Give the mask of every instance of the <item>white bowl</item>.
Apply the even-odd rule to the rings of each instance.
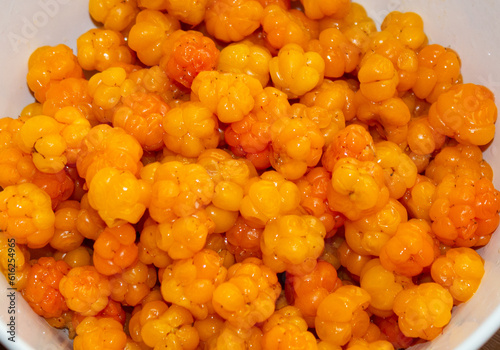
[[[23,106],[33,101],[25,82],[28,58],[31,52],[39,46],[63,43],[75,49],[77,36],[94,26],[88,14],[88,0],[2,0],[3,10],[0,14],[0,117],[16,117]],[[500,23],[497,17],[500,12],[500,1],[494,0],[471,1],[467,0],[357,0],[379,24],[388,13],[393,10],[418,12],[423,18],[426,32],[431,42],[452,47],[460,54],[464,81],[482,84],[490,88],[500,99],[500,67],[497,60],[500,55]],[[486,272],[479,290],[469,302],[454,309],[452,320],[441,335],[431,342],[416,346],[412,349],[445,349],[468,350],[478,349],[500,328],[500,278],[500,255],[500,234],[493,234],[491,242],[479,251],[485,260]],[[16,301],[16,343],[9,342],[7,330],[9,298],[6,281],[0,277],[0,342],[10,349],[71,349],[71,344],[65,334],[48,326],[43,319],[34,314],[20,295]],[[495,171],[495,187],[500,189],[500,163],[494,160],[499,156],[500,137],[485,151],[485,156]]]

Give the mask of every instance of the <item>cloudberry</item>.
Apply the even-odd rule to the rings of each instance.
[[[189,31],[177,30],[171,34],[166,40],[163,46],[163,55],[160,61],[160,67],[166,72],[170,79],[174,80],[185,87],[190,88],[194,79],[200,72],[214,70],[217,66],[220,52],[210,38],[197,31]]]
[[[429,122],[432,127],[440,133],[456,139],[459,143],[477,145],[484,145],[488,143],[492,140],[495,133],[495,123],[497,115],[497,108],[494,101],[494,95],[489,89],[481,85],[471,84],[457,84],[441,94],[435,103],[433,103],[429,111]]]
[[[268,222],[261,236],[261,242],[262,258],[264,263],[277,273],[286,271],[293,274],[300,275],[310,273],[314,268],[317,262],[317,259],[323,250],[324,244],[324,238],[326,234],[324,225],[316,218],[312,216],[282,215],[275,220]]]
[[[260,22],[263,15],[263,8],[259,1],[253,0],[213,0],[208,2],[204,20],[207,32],[219,40],[226,42],[233,42],[240,41],[260,27]]]
[[[66,78],[79,78],[83,77],[83,73],[82,69],[78,63],[77,58],[69,47],[63,44],[52,47],[50,46],[43,46],[36,49],[30,56],[28,63],[27,83],[29,87],[33,92],[37,101],[43,103],[46,99],[46,95],[47,91],[54,82],[60,81]]]
[[[139,261],[126,268],[120,273],[111,277],[110,278],[111,293],[110,298],[124,305],[135,306],[143,301],[150,292],[152,288],[156,285],[157,279],[157,273],[154,266],[148,266]]]
[[[435,257],[435,244],[431,235],[431,227],[425,220],[411,219],[407,222],[400,223],[394,235],[382,246],[380,254],[380,260],[383,267],[388,270],[410,277],[420,274],[424,268],[431,265]]]
[[[68,310],[65,299],[59,290],[59,281],[69,272],[70,268],[64,261],[56,261],[51,257],[41,257],[31,268],[28,273],[26,287],[23,291],[23,295],[31,307],[37,314],[47,318],[61,316],[64,311]]]
[[[268,49],[262,46],[255,44],[248,40],[245,40],[240,42],[230,44],[221,50],[217,69],[222,72],[237,73],[243,73],[254,77],[258,79],[263,87],[267,86],[269,79],[269,62],[272,57]]]
[[[180,22],[169,14],[151,9],[145,9],[137,14],[134,25],[131,28],[128,37],[128,44],[130,48],[136,52],[138,57],[143,64],[150,66],[158,65],[163,54],[163,46],[167,36],[180,28]]]
[[[395,234],[400,223],[407,221],[407,212],[400,202],[392,198],[390,198],[386,205],[378,211],[354,221],[345,221],[345,237],[349,247],[359,254],[379,256],[383,245]]]
[[[198,100],[204,104],[212,113],[216,114],[219,120],[224,123],[232,123],[240,120],[254,108],[255,102],[255,96],[262,91],[262,86],[259,81],[255,78],[246,74],[224,73],[220,73],[216,71],[203,71],[194,79],[192,87],[192,100]]]
[[[399,317],[398,321],[399,327],[405,336],[412,337],[419,337],[426,340],[432,340],[442,332],[442,328],[451,320],[451,310],[453,306],[453,299],[450,293],[443,287],[436,283],[424,283],[417,286],[402,291],[396,296],[393,307],[394,311]]]
[[[365,310],[369,305],[371,298],[368,292],[356,286],[343,286],[327,296],[319,305],[315,323],[316,332],[319,338],[332,344],[341,346],[347,344],[352,337],[359,337],[363,335],[368,328],[370,322],[368,314]]]
[[[216,148],[219,143],[218,119],[209,109],[199,102],[186,102],[166,113],[163,119],[163,127],[165,131],[163,139],[166,147],[172,151],[186,157],[197,157],[206,149]]]
[[[262,344],[262,349],[281,349],[283,350],[298,347],[305,349],[316,349],[316,339],[314,335],[308,331],[308,325],[302,317],[300,310],[293,306],[287,306],[274,312],[274,313],[262,326],[263,333]]]
[[[99,349],[106,350],[113,350],[124,349],[127,339],[126,335],[121,324],[117,321],[111,318],[103,318],[99,319],[95,317],[87,317],[77,326],[76,330],[77,336],[75,337],[73,346],[75,350],[85,350],[83,349],[95,350]]]
[[[119,31],[125,30],[134,20],[139,10],[137,6],[137,0],[89,0],[89,13],[94,20],[103,24],[104,28]]]
[[[324,260],[319,260],[313,270],[309,273],[302,275],[294,275],[287,272],[285,284],[285,292],[288,303],[298,309],[309,327],[314,327],[314,319],[317,314],[319,304],[331,293],[343,284],[337,277],[337,272],[334,266]]]
[[[389,191],[384,182],[384,172],[381,166],[373,161],[360,161],[354,158],[348,157],[339,159],[334,168],[332,174],[331,184],[328,188],[327,196],[330,208],[343,214],[350,220],[356,220],[380,210],[387,202],[389,198]]]
[[[460,71],[461,65],[460,59],[454,50],[436,44],[424,46],[418,53],[418,63],[417,80],[412,89],[416,96],[422,99],[426,99],[428,102],[432,103],[436,101],[440,94],[448,90],[451,86],[460,82],[462,80]]]
[[[240,211],[241,215],[250,222],[259,225],[264,225],[270,220],[278,217],[282,215],[289,214],[296,210],[300,200],[300,193],[296,185],[292,182],[287,180],[280,174],[274,171],[269,171],[264,173],[259,177],[250,180],[245,189],[245,195],[242,200]]]
[[[274,86],[283,91],[291,98],[299,97],[309,91],[321,84],[324,75],[325,63],[323,59],[318,53],[311,51],[305,52],[303,48],[297,44],[292,43],[284,46],[279,50],[278,55],[272,58],[269,63],[269,70]]]
[[[17,244],[26,244],[31,248],[40,248],[44,246],[51,240],[54,233],[54,228],[55,216],[52,207],[49,195],[35,185],[30,183],[25,183],[6,187],[0,194],[0,229],[7,237],[15,239]]]
[[[108,297],[111,293],[111,289],[108,278],[100,273],[92,266],[73,267],[60,281],[59,286],[59,290],[64,297],[68,308],[85,316],[94,316],[104,309],[108,303]]]
[[[381,264],[379,259],[373,259],[364,266],[360,276],[360,284],[361,288],[369,293],[371,297],[370,306],[370,311],[375,314],[381,316],[387,316],[392,314],[394,300],[399,292],[413,285],[411,278],[396,274],[385,269]]]
[[[212,304],[216,312],[234,326],[249,329],[257,323],[262,322],[269,318],[273,313],[275,309],[275,303],[281,291],[281,287],[278,281],[276,274],[260,260],[256,258],[248,258],[242,262],[234,264],[228,269],[227,280],[215,288],[213,293]]]
[[[136,234],[134,227],[129,224],[123,224],[112,228],[108,227],[104,229],[94,243],[93,262],[98,272],[108,276],[120,273],[126,268],[133,264],[137,258],[138,252],[137,245],[135,244]]]
[[[132,63],[134,58],[124,39],[123,35],[120,32],[108,29],[93,28],[81,35],[77,40],[77,55],[80,66],[84,69],[90,71],[95,70],[102,71],[110,67],[119,65],[123,63],[128,64]]]
[[[211,309],[211,300],[216,287],[225,281],[227,270],[222,265],[222,259],[215,251],[208,249],[204,249],[194,254],[193,258],[177,260],[166,268],[161,283],[162,295],[165,301],[184,307],[191,312],[196,319],[205,319],[208,315]]]
[[[124,170],[120,170],[110,167],[106,167],[98,171],[93,178],[89,188],[88,195],[89,202],[92,207],[97,210],[99,214],[109,227],[113,227],[128,222],[133,224],[137,223],[144,213],[150,202],[151,196],[151,188],[150,184],[143,180],[136,178],[130,171]]]

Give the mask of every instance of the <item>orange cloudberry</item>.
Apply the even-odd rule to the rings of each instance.
[[[300,202],[300,193],[296,185],[292,182],[285,179],[284,176],[274,171],[267,171],[260,176],[250,180],[245,188],[245,195],[241,202],[240,212],[242,216],[250,222],[260,226],[264,225],[270,220],[286,214],[291,214],[296,210]]]
[[[153,265],[159,268],[165,268],[172,263],[172,259],[169,257],[168,253],[162,250],[158,247],[158,243],[156,239],[158,232],[158,226],[155,221],[150,218],[148,218],[145,222],[142,230],[140,234],[140,240],[137,245],[138,247],[138,257],[141,262],[147,265]]]
[[[314,319],[317,314],[319,304],[331,293],[343,284],[337,277],[337,272],[334,266],[324,260],[319,260],[313,270],[309,273],[302,275],[296,275],[288,273],[286,274],[285,288],[286,298],[289,304],[297,308],[309,327],[314,327]]]
[[[483,159],[483,154],[479,146],[458,144],[445,147],[438,152],[425,170],[425,175],[427,176],[437,183],[440,183],[446,175],[450,174],[458,176],[463,176],[475,179],[479,179],[483,177],[490,179],[488,180],[493,180],[493,172],[491,167],[485,159]]]
[[[164,138],[165,146],[172,151],[186,157],[197,157],[206,149],[216,148],[219,143],[218,119],[209,109],[199,102],[186,102],[166,113],[163,119],[163,127],[165,131]]]
[[[105,29],[110,29],[118,31],[121,31],[125,29],[132,23],[136,16],[138,11],[137,2],[136,0],[110,0],[112,1],[104,0],[89,0],[89,13],[94,20],[103,24]]]
[[[113,126],[122,128],[127,133],[135,138],[140,144],[145,151],[155,151],[163,148],[163,138],[164,134],[163,127],[163,119],[170,109],[168,105],[157,95],[153,93],[146,93],[138,92],[129,95],[122,98],[122,105],[116,109],[113,115]]]
[[[426,99],[428,102],[432,103],[436,101],[440,94],[448,90],[453,85],[459,83],[462,79],[460,70],[461,66],[460,60],[456,52],[449,48],[446,48],[438,44],[424,46],[418,53],[418,63],[417,80],[412,89],[416,96],[422,99]]]
[[[325,227],[316,217],[307,215],[284,215],[267,223],[265,228],[261,236],[262,261],[276,273],[286,271],[293,274],[300,275],[310,273],[314,268],[317,262],[317,259],[323,250],[324,244],[324,238],[326,234]]]
[[[54,234],[49,244],[55,249],[61,252],[67,252],[76,249],[82,244],[84,237],[79,231],[77,227],[77,220],[80,210],[80,202],[73,200],[68,200],[60,203],[55,210]]]
[[[451,310],[453,306],[453,299],[450,293],[443,287],[436,283],[423,283],[419,285],[402,291],[396,296],[393,309],[398,316],[398,324],[403,334],[409,337],[419,337],[426,340],[432,340],[442,332],[442,328],[451,320]]]
[[[134,314],[129,324],[130,332],[133,340],[137,341],[141,341],[151,348],[163,346],[165,348],[195,350],[199,342],[199,337],[197,331],[193,326],[194,319],[190,312],[186,309],[180,306],[174,304],[168,307],[164,301],[154,301],[144,304],[142,309]]]
[[[352,284],[353,280],[358,280],[361,273],[366,264],[374,258],[370,255],[363,255],[358,253],[351,248],[347,241],[340,238],[332,241],[331,248],[336,249],[336,254],[338,254],[339,264],[351,274],[347,276],[350,281],[351,282],[346,284]],[[339,277],[341,280],[345,280],[346,276],[342,276],[339,273]]]
[[[238,217],[234,224],[225,234],[228,244],[228,249],[234,254],[236,262],[240,262],[249,257],[254,257],[261,258],[262,254],[260,248],[260,238],[264,228],[257,228],[250,225],[242,216],[238,216]]]
[[[325,227],[326,233],[326,238],[333,236],[341,226],[343,226],[345,217],[338,212],[334,212],[329,208],[327,200],[327,188],[331,178],[330,173],[323,167],[318,166],[309,170],[306,175],[296,181],[297,186],[301,194],[301,198],[300,205],[308,214],[316,217],[322,222]]]
[[[278,50],[287,44],[293,43],[305,48],[308,42],[311,38],[311,34],[306,26],[304,19],[299,16],[299,11],[287,10],[281,7],[277,4],[271,4],[265,7],[261,23],[265,37],[266,42],[274,49],[278,49]]]
[[[406,46],[391,33],[387,31],[383,31],[374,33],[370,36],[370,40],[368,46],[368,51],[363,57],[363,61],[370,60],[371,55],[379,55],[391,61],[398,77],[397,86],[397,91],[402,92],[410,90],[415,84],[418,78],[418,58],[416,52]]]
[[[281,287],[278,281],[276,274],[260,260],[256,258],[248,258],[242,262],[234,264],[228,269],[227,276],[227,280],[215,288],[213,293],[212,304],[216,312],[234,326],[249,329],[257,323],[262,322],[269,318],[273,313],[275,309],[275,303],[281,291]]]
[[[29,272],[31,267],[30,262],[30,253],[26,245],[16,243],[16,240],[12,238],[8,238],[5,234],[0,234],[0,259],[0,272],[4,275],[6,280],[11,288],[15,288],[17,291],[21,291],[25,288],[27,281]]]
[[[351,2],[347,13],[343,13],[344,17],[338,19],[336,16],[323,18],[319,21],[320,29],[321,30],[332,27],[337,27],[348,39],[351,42],[359,48],[362,52],[366,52],[371,34],[377,31],[375,23],[373,19],[367,15],[365,8],[361,5],[357,3]]]
[[[385,340],[378,340],[371,342],[366,341],[366,340],[359,338],[353,338],[348,344],[346,350],[394,350],[394,346],[389,342]]]
[[[50,116],[54,116],[59,109],[69,106],[77,108],[92,125],[96,124],[96,118],[94,114],[92,103],[92,98],[88,91],[88,80],[84,78],[74,78],[70,77],[59,81],[53,82],[48,89],[46,93],[46,99],[43,105],[42,113],[36,114],[44,114]]]
[[[270,167],[269,154],[269,147],[271,140],[270,127],[273,122],[282,117],[287,118],[290,106],[287,96],[285,93],[273,87],[266,87],[254,97],[254,106],[252,112],[243,117],[240,121],[232,122],[225,130],[224,139],[235,155],[249,159],[257,169],[265,169]]]
[[[286,178],[292,180],[296,180],[305,174],[309,168],[315,167],[321,158],[324,139],[316,123],[308,118],[304,118],[304,111],[309,108],[301,104],[293,104],[291,110],[291,114],[290,118],[280,118],[270,126],[271,144],[270,162],[274,169],[280,173]]]
[[[59,286],[59,290],[64,297],[68,308],[85,316],[93,316],[97,314],[107,306],[108,302],[108,297],[111,293],[111,289],[108,278],[97,271],[95,267],[91,266],[73,267],[60,281]]]
[[[207,350],[214,350],[228,348],[238,350],[251,349],[256,348],[260,349],[262,346],[262,330],[257,326],[255,326],[248,328],[231,324],[232,323],[226,321],[216,333],[206,341],[205,346]]]
[[[338,113],[341,111],[343,115],[343,120],[350,121],[356,116],[356,107],[354,100],[355,93],[349,83],[343,80],[337,80],[333,81],[328,79],[324,79],[321,85],[307,93],[300,98],[300,103],[302,103],[309,107],[316,106],[321,107],[329,111]]]
[[[52,207],[49,195],[35,185],[30,183],[25,183],[17,185],[9,186],[5,188],[0,193],[0,230],[9,238],[14,238],[18,244],[26,244],[31,248],[40,248],[46,245],[51,239],[54,233],[54,228],[55,216]]]
[[[71,268],[63,261],[56,261],[51,257],[41,257],[31,268],[28,273],[26,288],[23,291],[23,295],[31,307],[37,314],[46,318],[61,316],[64,311],[68,310],[65,300],[59,290],[59,283],[62,277],[68,273]]]
[[[97,172],[90,183],[88,195],[89,202],[92,207],[97,210],[99,214],[109,227],[113,227],[128,222],[133,224],[137,223],[144,213],[150,202],[151,196],[151,187],[149,183],[143,180],[136,178],[130,171],[124,170],[120,170],[110,167],[106,167]]]
[[[210,38],[197,31],[188,31],[178,30],[169,35],[163,46],[163,55],[159,63],[162,69],[166,72],[170,79],[174,80],[185,87],[190,88],[193,81],[200,72],[214,70],[217,66],[220,52]]]
[[[376,212],[354,221],[345,221],[345,237],[349,247],[359,254],[379,256],[383,245],[395,234],[400,223],[407,221],[407,213],[403,205],[397,200],[390,198],[386,205]]]
[[[205,168],[198,164],[184,164],[178,161],[168,161],[161,164],[157,162],[147,165],[141,173],[141,177],[152,184],[152,189],[151,202],[149,208],[149,213],[154,220],[160,223],[173,220],[177,217],[183,217],[193,214],[210,203],[214,194],[215,185],[213,181]],[[151,178],[148,178],[147,173],[151,169]]]
[[[438,184],[434,193],[432,205],[429,209],[429,215],[432,222],[432,229],[439,240],[448,245],[469,247],[476,245],[484,245],[499,224],[500,200],[500,193],[489,179],[484,177],[478,179],[472,177],[448,174]]]
[[[255,78],[246,74],[226,73],[222,73],[215,71],[203,71],[194,79],[192,87],[192,100],[198,100],[204,104],[212,113],[216,114],[219,120],[224,123],[230,123],[239,121],[253,109],[255,104],[255,96],[262,91],[262,86],[259,81]]]
[[[138,253],[138,249],[135,243],[136,237],[136,232],[133,226],[129,224],[125,224],[117,226],[105,228],[94,243],[93,262],[97,271],[104,275],[110,276],[121,272],[126,268],[132,265],[136,260]]]
[[[132,63],[134,58],[124,39],[123,35],[118,31],[107,29],[94,28],[81,35],[77,40],[77,54],[78,62],[83,69],[90,71],[95,70],[102,71],[110,67],[119,65],[123,63],[128,64]]]
[[[424,25],[421,16],[413,12],[407,12],[403,13],[398,11],[391,11],[384,19],[381,25],[381,30],[391,33],[395,37],[403,44],[413,50],[417,50],[427,43],[427,37],[423,29]]]
[[[360,279],[360,284],[361,288],[369,293],[371,297],[370,306],[370,311],[375,314],[381,316],[387,316],[392,314],[394,302],[395,298],[400,291],[413,285],[411,278],[405,276],[399,275],[385,269],[381,264],[379,259],[373,259],[366,264],[361,272]]]
[[[84,246],[80,246],[76,248],[67,252],[58,251],[54,253],[54,258],[57,260],[62,260],[66,262],[71,268],[82,266],[91,265],[92,263],[92,252],[90,248]]]
[[[177,260],[165,269],[161,283],[162,295],[165,301],[184,307],[191,312],[196,319],[205,319],[212,308],[211,303],[212,296],[214,291],[217,286],[224,282],[227,272],[226,268],[222,266],[222,258],[214,251],[210,249],[204,249],[194,254],[193,258]]]
[[[63,125],[53,118],[45,115],[38,115],[30,118],[25,122],[19,131],[17,145],[24,152],[32,155],[34,164],[40,171],[48,173],[56,173],[62,170],[65,166],[67,162],[67,158],[65,152],[67,146],[65,140],[61,134]]]
[[[485,271],[483,258],[473,249],[465,247],[453,248],[446,251],[446,254],[439,257],[434,261],[431,267],[431,276],[434,281],[447,289],[453,297],[455,305],[464,302],[471,298],[477,290]]]
[[[133,174],[137,175],[142,167],[140,160],[143,154],[143,150],[138,141],[133,137],[129,135],[121,128],[114,128],[105,124],[101,124],[92,128],[83,140],[82,148],[77,160],[77,166],[78,174],[86,180],[87,186],[91,183],[92,179],[97,172],[103,168],[110,167],[117,169],[130,171]]]
[[[411,118],[411,114],[408,107],[400,97],[392,97],[380,102],[369,101],[362,93],[358,92],[355,96],[357,107],[356,115],[359,121],[366,123],[375,127],[374,131],[378,133],[381,139],[391,141],[397,144],[402,148],[406,148],[408,129],[408,124]]]
[[[168,13],[182,22],[190,25],[194,27],[199,24],[204,20],[208,0],[165,0],[165,7]]]
[[[81,199],[80,204],[80,208],[77,219],[76,226],[77,230],[86,238],[96,240],[99,235],[105,228],[106,224],[100,216],[98,212],[90,205],[88,197],[88,193],[85,193]]]
[[[342,286],[332,293],[327,296],[319,305],[317,315],[315,319],[315,326],[316,332],[319,338],[332,344],[341,346],[347,344],[352,337],[359,337],[363,335],[368,328],[370,322],[369,317],[366,311],[371,299],[370,295],[364,290],[359,287],[351,285]]]
[[[136,52],[138,57],[142,63],[149,66],[153,66],[159,64],[163,51],[163,45],[167,36],[181,27],[179,21],[172,16],[166,13],[151,9],[145,9],[138,13],[134,24],[131,28],[128,37],[128,44],[130,48]]]
[[[300,0],[304,7],[304,11],[307,17],[317,20],[327,16],[337,18],[342,18],[349,12],[351,4],[351,0],[339,0],[326,3],[316,0]]]
[[[299,309],[293,306],[287,306],[274,312],[268,320],[262,326],[263,333],[262,344],[262,349],[288,349],[296,347],[303,349],[313,350],[317,349],[315,336],[310,331],[309,333],[307,324],[303,318]]]
[[[343,214],[350,220],[355,220],[375,212],[382,208],[387,202],[389,198],[389,191],[384,182],[384,173],[382,167],[373,161],[360,161],[354,158],[347,157],[339,159],[333,170],[332,175],[331,186],[328,187],[327,196],[330,208]]]
[[[110,279],[111,293],[110,298],[124,305],[135,306],[143,301],[144,298],[150,293],[152,288],[156,285],[157,279],[157,273],[154,266],[148,266],[139,261],[124,269],[121,273],[111,276]]]
[[[73,346],[75,350],[81,350],[85,349],[94,350],[100,349],[105,350],[113,350],[124,349],[127,341],[127,337],[123,329],[123,326],[117,321],[111,318],[98,318],[88,316],[76,328],[76,335]]]
[[[384,170],[385,183],[389,191],[391,198],[399,199],[403,196],[407,189],[413,186],[416,180],[417,172],[417,167],[409,157],[403,152],[399,146],[392,142],[388,141],[383,141],[375,144],[375,158],[377,162]]]
[[[179,218],[172,222],[165,222],[158,225],[158,230],[156,234],[157,243],[159,248],[167,252],[172,259],[184,259],[192,257],[195,253],[203,249],[207,239],[207,236],[213,232],[214,228],[213,222],[204,211],[192,215]]]
[[[272,58],[269,63],[269,69],[271,77],[275,87],[287,93],[290,98],[294,98],[302,95],[316,87],[322,82],[325,68],[325,63],[323,59],[318,53],[311,51],[305,52],[303,48],[297,44],[292,43],[284,46],[279,50],[278,55]]]
[[[446,136],[437,131],[430,123],[428,116],[416,118],[411,119],[408,125],[407,143],[411,151],[418,155],[431,155],[433,152],[442,148],[446,140]]]
[[[223,48],[220,53],[217,69],[222,72],[237,73],[243,73],[254,77],[258,79],[263,87],[267,86],[269,79],[269,62],[272,57],[268,49],[262,46],[256,44],[248,40],[245,40],[237,43],[232,43]]]
[[[373,54],[362,60],[360,66],[358,73],[358,77],[360,84],[360,92],[368,99],[375,102],[379,102],[385,100],[394,96],[399,79],[397,72],[392,62],[387,58],[379,54]]]
[[[359,48],[349,41],[347,37],[337,28],[328,28],[320,32],[318,39],[310,41],[308,45],[309,50],[319,53],[323,59],[325,64],[324,76],[331,78],[338,78],[342,76],[346,73],[350,73],[354,71],[360,62],[361,54]]]
[[[333,135],[333,139],[323,153],[322,158],[322,164],[327,171],[332,171],[339,159],[347,157],[355,158],[361,161],[371,161],[375,159],[375,152],[373,138],[365,127],[357,124],[350,124]]]
[[[204,20],[207,32],[219,40],[226,42],[234,42],[239,41],[251,34],[260,26],[260,22],[263,15],[263,6],[256,0],[213,0],[208,2]]]
[[[91,124],[77,108],[72,106],[67,106],[60,109],[55,113],[54,118],[62,127],[60,131],[60,135],[64,141],[66,148],[64,154],[66,158],[66,165],[75,165],[82,146],[83,139],[87,135],[91,128]],[[35,142],[35,148],[36,146],[39,141]],[[33,159],[36,159],[35,155]]]
[[[430,221],[429,210],[432,204],[436,186],[434,182],[429,178],[427,176],[418,174],[414,186],[408,189],[402,198],[400,199],[402,204],[406,207],[410,216],[419,219],[424,219]]]
[[[435,243],[431,234],[431,228],[427,221],[419,219],[411,219],[407,222],[400,223],[394,235],[382,246],[380,254],[380,260],[383,267],[388,270],[402,275],[411,277],[420,274],[424,268],[431,265],[435,258]]]
[[[77,58],[69,47],[63,44],[55,46],[43,46],[36,49],[30,56],[28,63],[27,84],[35,96],[36,100],[42,103],[46,100],[46,95],[47,91],[54,82],[60,81],[66,78],[79,78],[83,77],[82,69],[78,63]]]
[[[489,89],[481,85],[471,84],[457,84],[439,96],[436,102],[431,105],[429,112],[429,122],[432,127],[440,133],[454,138],[460,143],[478,145],[484,145],[488,143],[493,139],[495,132],[495,124],[497,116],[497,108],[494,101],[494,95]]]

